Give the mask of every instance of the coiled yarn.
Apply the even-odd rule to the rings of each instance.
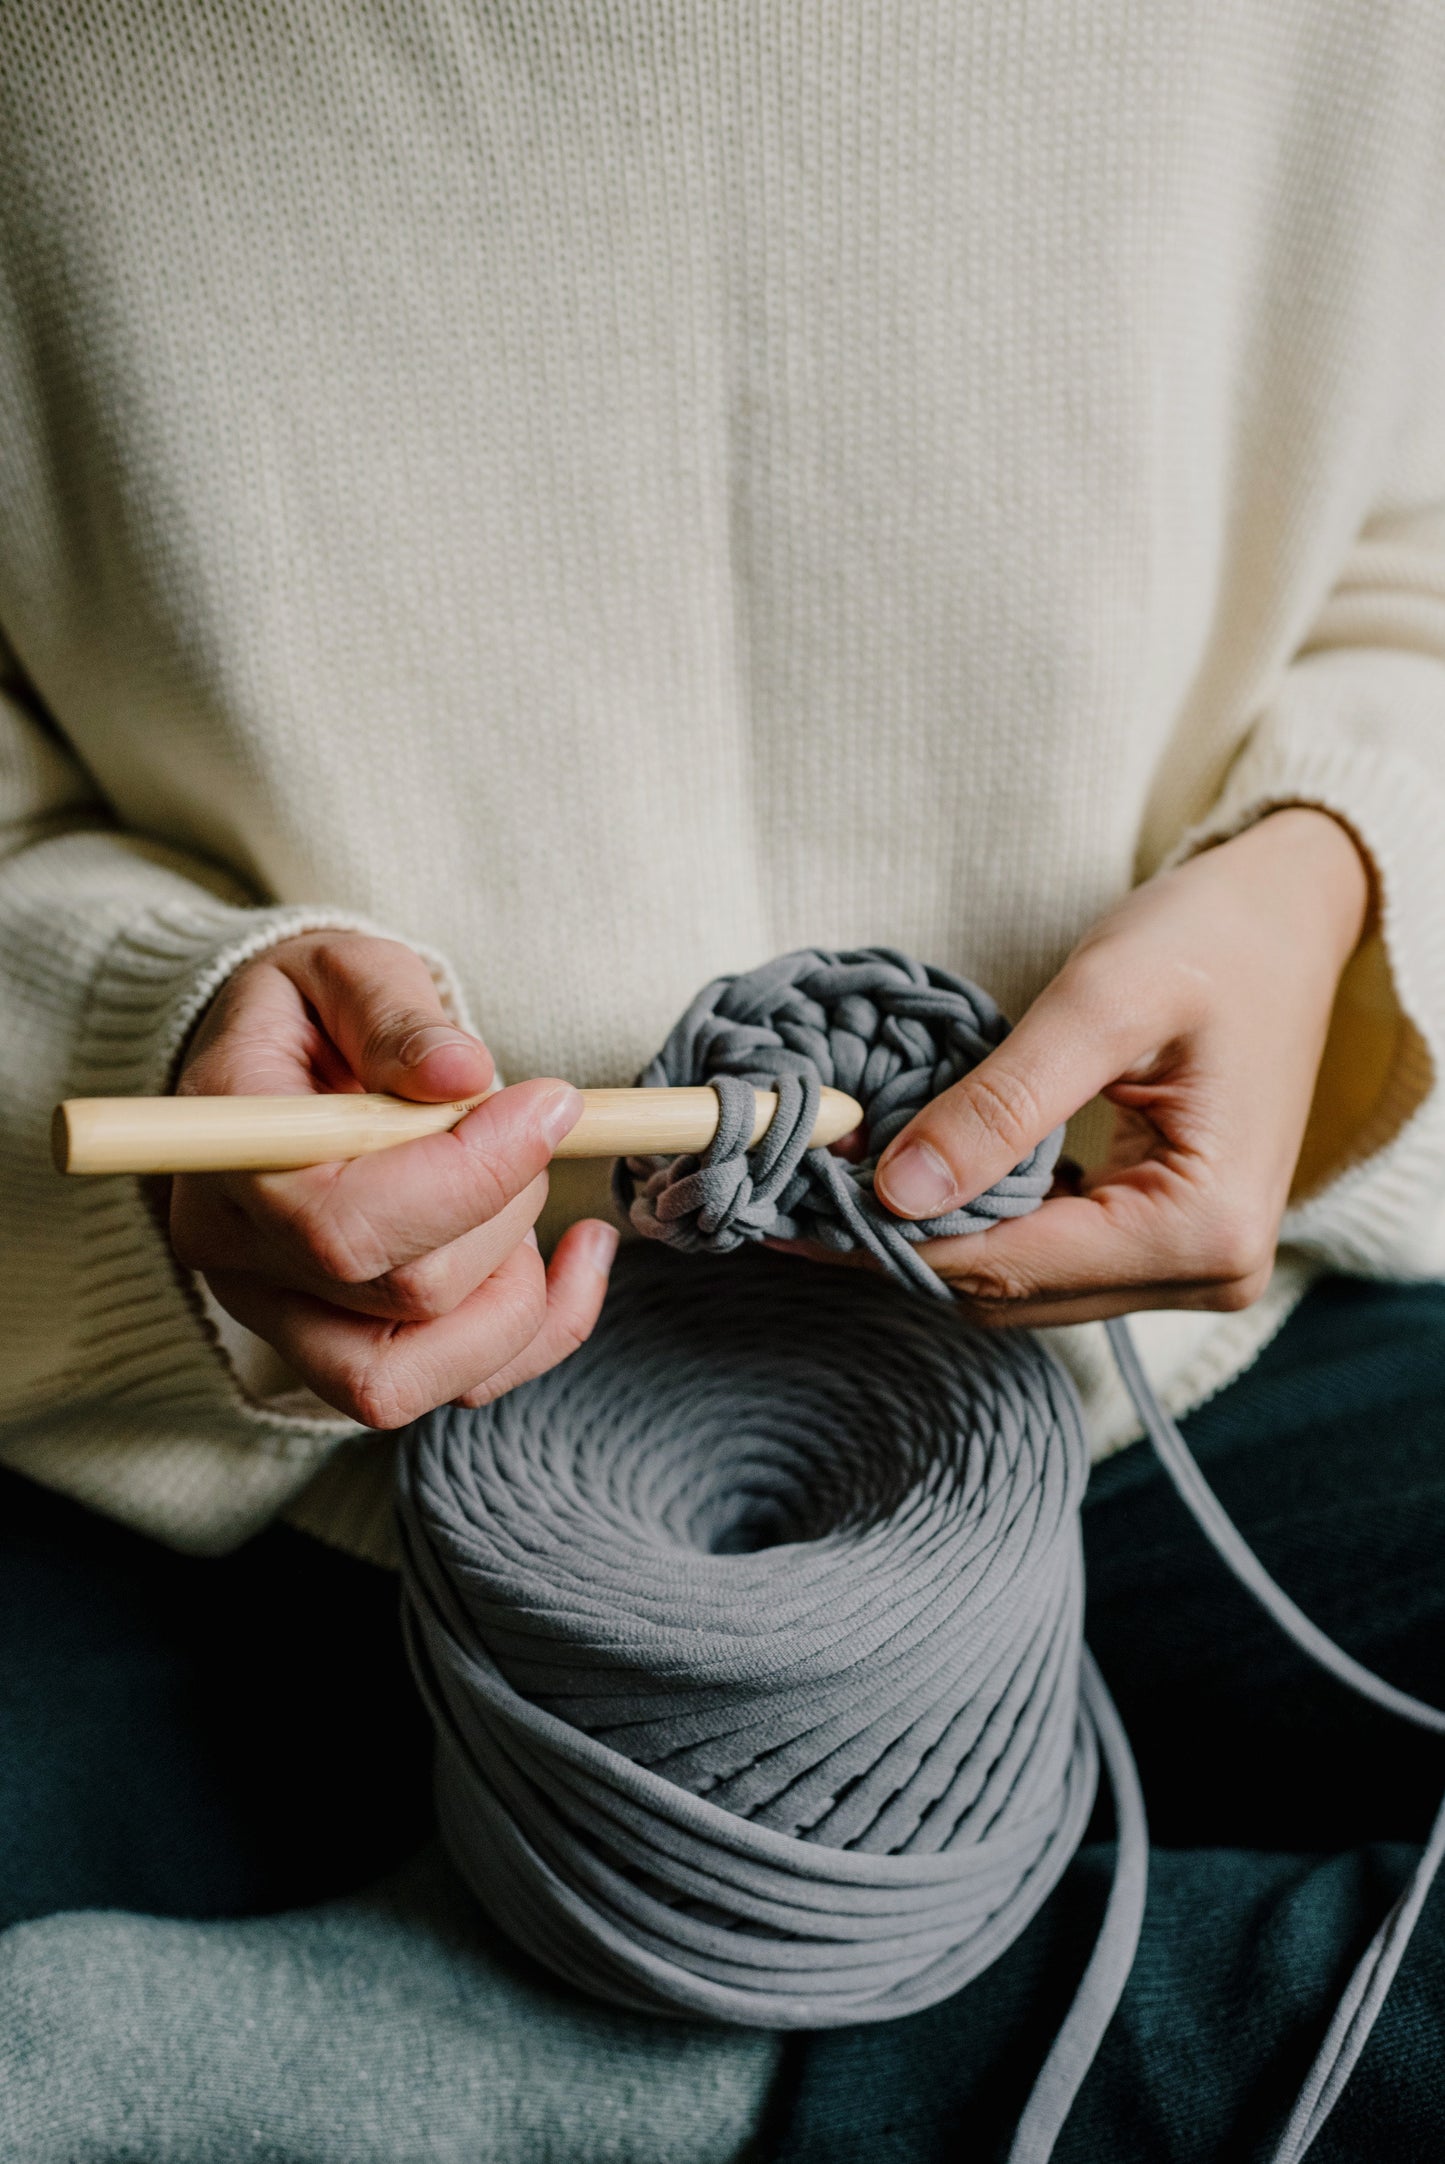
[[[813,1273],[769,1254],[685,1264],[641,1246],[622,1252],[603,1323],[545,1390],[518,1389],[489,1409],[483,1450],[472,1414],[439,1414],[409,1472],[408,1544],[429,1595],[422,1632],[445,1717],[439,1794],[445,1827],[459,1856],[485,1860],[485,1901],[505,1927],[575,1983],[630,2005],[772,2027],[815,2027],[886,2018],[933,2003],[981,1971],[1034,1914],[1080,1840],[1097,1779],[1093,1729],[1078,1707],[1083,1588],[1078,1510],[1088,1464],[1077,1404],[1059,1369],[1025,1339],[989,1338],[884,1280],[860,1277],[843,1300],[819,1299]]]
[[[1013,2164],[1046,2160],[1127,1978],[1142,1914],[1148,1845],[1133,1760],[1083,1639],[1079,1505],[1088,1466],[1081,1411],[1070,1381],[1033,1337],[969,1329],[915,1244],[1033,1209],[1048,1191],[1059,1135],[967,1209],[919,1226],[891,1219],[871,1193],[875,1156],[923,1103],[982,1059],[1008,1028],[985,994],[888,949],[805,951],[704,989],[641,1078],[645,1084],[710,1082],[720,1095],[720,1129],[705,1153],[618,1167],[618,1194],[651,1244],[622,1253],[598,1331],[568,1363],[476,1412],[444,1407],[410,1432],[401,1456],[399,1500],[408,1645],[438,1730],[438,1812],[452,1854],[496,1922],[568,1981],[621,2005],[781,2028],[891,2019],[957,1991],[1009,1945],[1046,1897],[1081,1839],[1104,1758],[1119,1820],[1116,1880],[1094,1954],[1013,2141]],[[1109,1325],[1122,1373],[1176,1487],[1228,1564],[1298,1643],[1353,1687],[1426,1726],[1445,1730],[1445,1716],[1381,1682],[1322,1637],[1263,1572],[1204,1484],[1118,1324]],[[1278,2148],[1279,2164],[1302,2157],[1349,2076],[1445,1848],[1445,1809],[1413,1881],[1361,1961]],[[824,1081],[863,1101],[870,1154],[856,1165],[807,1145]],[[726,1253],[770,1236],[868,1248],[887,1276]],[[777,1090],[780,1108],[758,1150],[748,1150],[755,1086]]]
[[[761,1238],[804,1239],[837,1250],[863,1248],[887,1269],[926,1293],[948,1295],[935,1273],[912,1250],[926,1239],[977,1232],[1034,1210],[1047,1194],[1064,1136],[1054,1132],[998,1183],[969,1204],[932,1220],[903,1221],[886,1210],[873,1195],[873,1163],[920,1109],[980,1063],[1002,1041],[1010,1026],[989,996],[965,979],[883,947],[840,953],[801,949],[742,976],[717,978],[698,994],[637,1081],[647,1088],[709,1082],[720,1096],[720,1127],[705,1155],[619,1163],[615,1187],[621,1208],[639,1230],[678,1248],[723,1253]],[[841,1089],[861,1101],[870,1150],[856,1166],[827,1151],[808,1149],[822,1085]],[[756,1088],[777,1091],[778,1110],[757,1149],[749,1151]]]

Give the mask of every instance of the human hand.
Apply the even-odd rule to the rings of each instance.
[[[601,1219],[569,1227],[546,1270],[531,1230],[546,1197],[548,1158],[582,1111],[579,1093],[563,1081],[532,1080],[498,1092],[451,1130],[356,1159],[282,1173],[182,1175],[172,1181],[169,1232],[179,1260],[202,1273],[223,1309],[270,1344],[325,1401],[370,1428],[395,1428],[448,1399],[477,1406],[556,1364],[587,1337],[599,1312],[617,1236]],[[200,1024],[176,1085],[178,1094],[300,1094],[316,1091],[385,1091],[424,1103],[477,1095],[493,1082],[493,1063],[483,1044],[448,1020],[425,963],[402,943],[346,932],[318,932],[287,941],[243,966],[222,986]]]
[[[926,1242],[919,1249],[979,1323],[1030,1326],[1070,1323],[1154,1307],[1238,1310],[1264,1291],[1305,1128],[1338,979],[1360,936],[1370,895],[1367,867],[1347,829],[1322,811],[1290,806],[1138,888],[1093,927],[998,1050],[916,1116],[880,1159],[875,1192],[905,1218],[934,1217],[981,1194],[1069,1116],[1100,1093],[1117,1109],[1108,1162],[1028,1215],[970,1236]]]

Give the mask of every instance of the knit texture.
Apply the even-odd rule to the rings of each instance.
[[[475,1916],[465,1890],[434,1850],[359,1897],[274,1917],[202,1925],[109,1912],[72,1914],[17,1927],[0,1938],[0,2146],[27,2164],[301,2164],[473,2164],[496,2157],[534,2164],[745,2164],[780,2060],[777,2038],[647,2021],[579,2001],[520,1960]]]
[[[11,0],[0,81],[0,624],[14,658],[0,710],[1,1452],[8,1461],[185,1546],[228,1546],[298,1494],[350,1429],[324,1408],[261,1394],[227,1353],[137,1183],[60,1186],[44,1158],[48,1109],[61,1094],[164,1087],[189,1023],[242,957],[301,923],[373,921],[441,956],[507,1074],[626,1081],[699,983],[793,947],[885,941],[981,979],[1017,1015],[1096,914],[1170,855],[1301,798],[1346,817],[1379,873],[1382,942],[1345,989],[1289,1256],[1268,1299],[1239,1317],[1144,1317],[1140,1347],[1175,1410],[1228,1380],[1322,1262],[1385,1275],[1445,1269],[1445,895],[1437,871],[1445,802],[1445,18],[1432,0],[1241,0],[1229,9],[1074,0],[1034,13],[915,0],[786,14],[755,0],[352,7],[347,0]],[[1132,1432],[1095,1332],[1057,1333],[1102,1450]]]

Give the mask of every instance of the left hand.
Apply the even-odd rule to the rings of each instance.
[[[1139,887],[1091,929],[999,1049],[916,1116],[879,1161],[877,1194],[900,1217],[933,1217],[980,1195],[1068,1117],[1100,1093],[1117,1109],[1108,1162],[1028,1216],[974,1235],[925,1243],[919,1251],[950,1284],[974,1320],[994,1325],[1053,1326],[1155,1307],[1236,1310],[1264,1291],[1306,1124],[1339,976],[1361,935],[1371,892],[1365,861],[1347,829],[1326,812],[1291,806]]]

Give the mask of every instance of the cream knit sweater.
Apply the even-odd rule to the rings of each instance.
[[[1140,1338],[1169,1402],[1183,1408],[1239,1370],[1320,1263],[1372,1274],[1445,1269],[1445,11],[1436,0],[725,0],[8,0],[0,30],[0,620],[8,653],[0,745],[0,1079],[4,1194],[0,1447],[4,1461],[182,1546],[222,1549],[288,1505],[341,1538],[376,1543],[375,1445],[225,1345],[135,1182],[61,1183],[47,1165],[47,1114],[62,1094],[164,1089],[192,1021],[240,961],[304,926],[371,923],[421,945],[509,1074],[626,1081],[702,981],[800,943],[890,942],[972,974],[1017,1013],[1103,907],[1171,855],[1293,799],[1333,807],[1374,857],[1384,923],[1343,992],[1284,1261],[1267,1298],[1243,1316],[1146,1316]],[[1101,1450],[1130,1433],[1092,1328],[1055,1334],[1084,1386]]]

